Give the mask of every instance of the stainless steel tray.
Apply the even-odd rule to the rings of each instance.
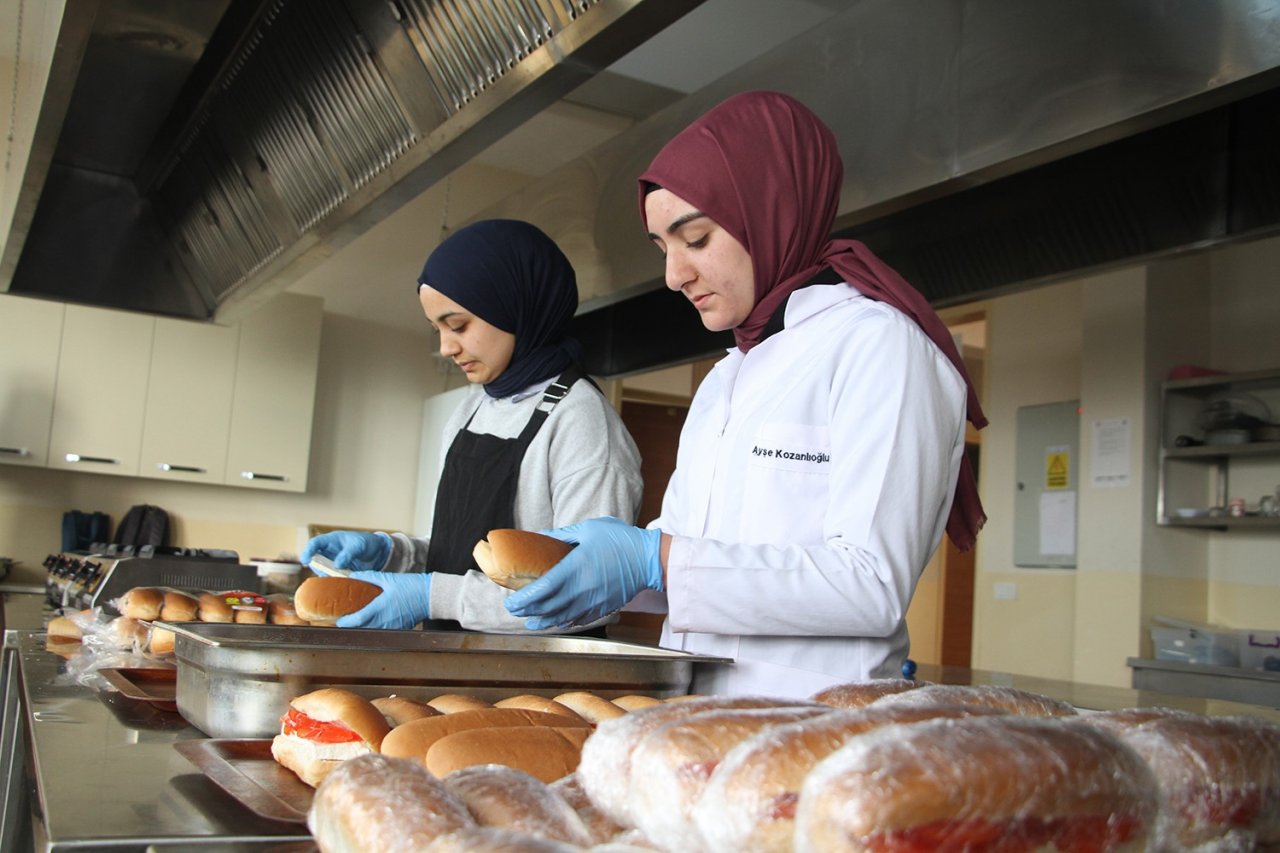
[[[370,698],[392,694],[428,699],[444,693],[464,693],[492,701],[523,692],[549,696],[571,690],[589,690],[607,698],[636,693],[662,697],[686,694],[695,665],[726,665],[730,660],[601,639],[452,632],[396,631],[211,623],[157,623],[175,632],[178,710],[190,723],[214,738],[266,738],[279,732],[279,720],[293,697],[324,686],[340,686]]]

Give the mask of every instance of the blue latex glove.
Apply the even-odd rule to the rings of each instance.
[[[307,566],[318,553],[330,559],[337,568],[352,571],[380,571],[386,565],[392,550],[392,538],[386,533],[370,533],[351,531],[334,531],[313,537],[304,548],[299,562]]]
[[[660,555],[661,531],[638,528],[611,516],[584,521],[567,527],[543,531],[547,535],[578,546],[541,578],[506,597],[504,605],[513,616],[526,618],[525,625],[530,631],[587,624],[618,610],[644,589],[664,590]]]
[[[371,583],[382,588],[383,592],[362,609],[339,618],[336,622],[338,628],[352,628],[409,629],[430,616],[430,584],[432,576],[428,573],[412,573],[408,574],[376,572],[354,572],[349,577]]]

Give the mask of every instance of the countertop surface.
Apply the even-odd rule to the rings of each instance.
[[[175,712],[87,685],[76,677],[75,664],[45,649],[45,636],[41,630],[10,630],[5,633],[6,655],[15,656],[22,673],[22,714],[30,733],[29,741],[39,799],[35,832],[37,850],[161,850],[198,848],[202,850],[312,850],[305,825],[261,818],[219,788],[173,747],[176,742],[207,737]],[[1066,701],[1085,711],[1144,706],[1173,707],[1211,715],[1248,714],[1280,722],[1280,710],[1241,704],[950,667],[920,665],[917,679],[948,684],[994,684],[1028,690]],[[43,596],[5,595],[11,623],[31,620],[30,610],[42,610]]]

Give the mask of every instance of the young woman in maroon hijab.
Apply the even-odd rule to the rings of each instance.
[[[728,99],[673,138],[639,179],[642,214],[650,240],[664,253],[667,287],[685,293],[709,330],[733,329],[737,345],[707,376],[692,402],[660,517],[644,531],[613,519],[595,519],[551,532],[579,546],[544,578],[507,598],[506,608],[532,628],[581,622],[622,606],[644,588],[665,591],[669,606],[661,645],[734,659],[735,664],[696,673],[692,693],[806,696],[837,682],[898,675],[910,647],[904,617],[919,577],[946,530],[961,549],[970,549],[985,518],[964,452],[965,419],[980,427],[986,422],[950,335],[925,299],[859,242],[830,240],[843,173],[834,135],[806,106],[783,94],[753,91]]]

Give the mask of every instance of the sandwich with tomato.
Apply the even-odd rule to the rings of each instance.
[[[340,688],[323,688],[292,699],[288,712],[281,718],[281,733],[273,738],[271,752],[276,761],[293,772],[308,785],[316,788],[326,775],[347,759],[379,750],[383,739],[390,729],[385,717],[372,702],[353,692]]]

